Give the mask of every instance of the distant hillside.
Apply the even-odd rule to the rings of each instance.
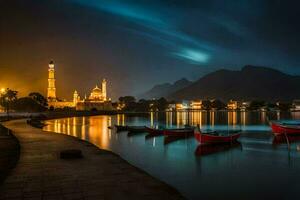
[[[270,68],[253,66],[245,66],[241,71],[219,70],[209,74],[201,78],[197,81],[184,88],[178,90],[167,96],[168,99],[173,100],[179,100],[186,99],[184,100],[199,99],[208,99],[217,98],[226,101],[231,99],[242,100],[265,100],[269,101],[284,100],[289,101],[295,99],[300,98],[300,76],[291,76]]]
[[[155,98],[166,97],[175,92],[190,85],[192,82],[184,78],[183,78],[179,80],[173,83],[174,84],[166,83],[162,84],[154,86],[154,87],[145,93],[139,96],[141,97],[138,98],[150,99]]]

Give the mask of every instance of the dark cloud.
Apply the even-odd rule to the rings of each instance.
[[[50,59],[54,59],[57,65],[58,93],[64,97],[69,97],[74,89],[78,89],[82,93],[89,93],[88,89],[94,86],[102,77],[106,77],[110,82],[111,95],[115,97],[125,94],[136,94],[159,82],[172,81],[184,77],[195,79],[207,72],[220,68],[239,68],[247,64],[253,64],[269,66],[291,73],[300,74],[299,19],[298,9],[300,5],[299,1],[247,0],[242,1],[214,0],[210,1],[174,0],[157,1],[153,0],[64,0],[46,0],[42,1],[32,0],[23,1],[19,0],[12,1],[5,0],[1,2],[0,25],[0,85],[12,87],[27,92],[34,90],[45,92],[47,81],[47,64]]]

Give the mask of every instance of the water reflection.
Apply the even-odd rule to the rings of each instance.
[[[242,125],[246,125],[248,123],[247,118],[246,112],[242,112],[232,111],[228,112],[206,111],[180,111],[176,112],[167,112],[165,113],[166,117],[166,123],[165,123],[167,127],[175,126],[177,127],[181,127],[185,125],[192,125],[194,126],[199,125],[201,129],[204,126],[208,126],[212,128],[214,128],[215,124],[219,124],[217,125],[224,124],[229,125],[235,128],[239,121],[242,122]],[[265,118],[262,118],[262,124],[265,123]]]
[[[87,140],[104,148],[108,148],[108,142],[111,138],[111,131],[108,127],[112,126],[112,116],[98,116],[94,117],[74,117],[70,118],[62,119],[51,120],[47,122],[49,124],[43,129],[47,131],[52,131],[60,133],[64,133],[68,135],[74,136],[84,140]],[[125,123],[125,118],[122,114],[120,118],[124,125]]]
[[[233,142],[235,143],[227,144],[212,144],[198,145],[197,149],[195,151],[195,155],[199,156],[203,156],[212,154],[220,152],[227,151],[231,150],[235,148],[240,148],[238,149],[242,150],[242,146],[240,142]]]
[[[138,116],[129,116],[125,115],[107,116],[82,117],[51,120],[47,121],[47,125],[44,130],[63,133],[87,140],[104,149],[110,150],[118,154],[129,162],[177,188],[182,194],[190,199],[267,199],[271,198],[282,199],[286,193],[290,195],[288,199],[297,198],[298,188],[293,186],[298,184],[300,165],[300,140],[291,141],[290,151],[282,138],[275,141],[268,124],[268,120],[279,119],[300,119],[300,113],[268,112],[234,112],[200,111],[188,112],[182,112],[151,113]],[[146,137],[147,133],[139,133],[127,138],[127,132],[116,133],[114,129],[108,128],[115,125],[140,125],[174,127],[181,127],[187,124],[192,125],[199,124],[202,129],[226,130],[231,129],[242,129],[243,132],[237,144],[217,146],[199,146],[197,142],[193,137],[185,139],[169,138],[163,136],[153,137]],[[276,176],[276,181],[272,178]],[[218,187],[218,193],[215,192]],[[238,188],[238,190],[231,189]]]
[[[164,137],[164,145],[167,145],[174,142],[181,140],[186,140],[187,138],[191,138],[194,136],[190,136],[188,137],[183,137],[185,138],[179,137]]]

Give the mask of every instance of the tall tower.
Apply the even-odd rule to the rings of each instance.
[[[55,77],[54,62],[52,61],[50,61],[48,71],[48,86],[47,95],[48,101],[56,101],[56,94],[55,81]]]
[[[103,79],[102,82],[102,96],[104,101],[108,100],[107,99],[107,95],[106,84],[106,79]]]
[[[77,91],[75,89],[73,96],[73,103],[76,108],[77,103],[80,101],[80,97]]]

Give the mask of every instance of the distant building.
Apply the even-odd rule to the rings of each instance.
[[[184,104],[180,102],[181,103],[177,102],[179,103],[174,103],[168,104],[168,106],[167,110],[170,111],[183,110],[187,109],[186,108]]]
[[[168,109],[169,111],[172,110],[186,110],[193,109],[197,110],[198,109],[202,109],[202,102],[201,100],[197,100],[191,101],[184,100],[184,101],[171,104],[168,105]]]
[[[99,88],[97,84],[94,89],[93,88],[88,98],[86,97],[85,96],[82,100],[80,97],[77,91],[75,89],[73,96],[73,101],[60,101],[58,100],[56,95],[55,78],[55,72],[54,63],[52,60],[49,64],[48,75],[48,86],[47,95],[48,103],[49,107],[57,108],[61,108],[68,107],[74,108],[77,110],[111,110],[115,109],[113,107],[110,99],[107,99],[107,83],[105,79],[102,80],[101,84],[101,88]]]
[[[240,110],[243,111],[247,110],[250,106],[251,102],[247,101],[248,102],[242,102],[240,106]]]
[[[192,108],[190,109],[198,110],[202,109],[202,100],[194,100],[196,101],[191,101],[190,107]]]
[[[238,102],[236,101],[230,100],[227,104],[227,109],[230,110],[234,110],[238,109]]]
[[[176,104],[174,103],[170,104],[168,104],[168,108],[167,109],[168,111],[172,111],[176,110]]]

